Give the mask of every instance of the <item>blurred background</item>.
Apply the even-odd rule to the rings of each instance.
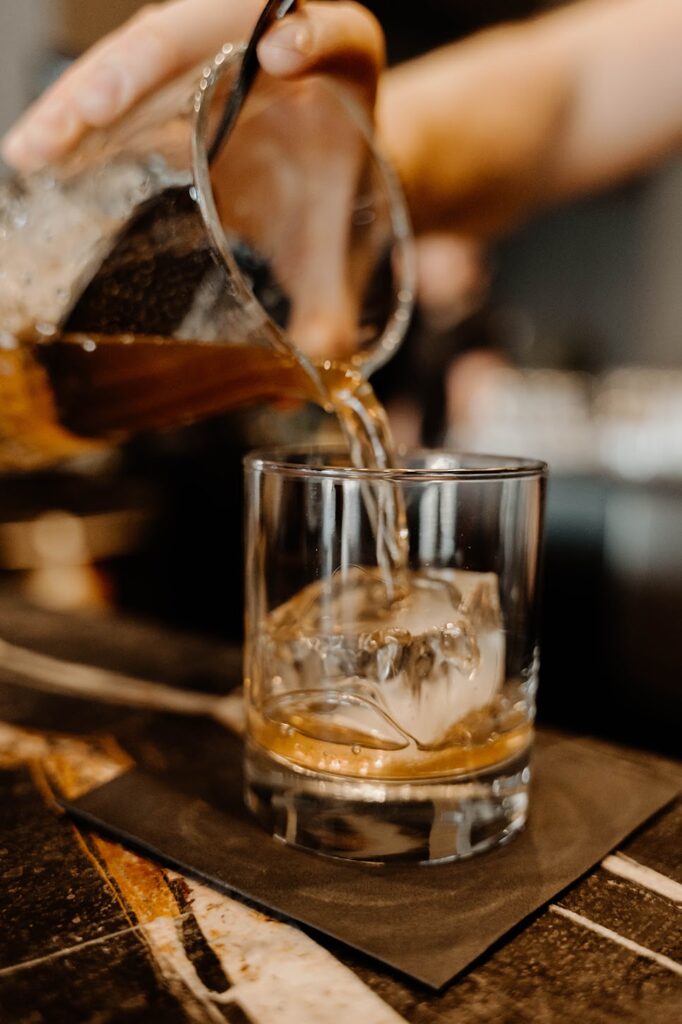
[[[682,157],[614,191],[543,214],[485,252],[475,240],[430,239],[425,242],[421,298],[408,341],[376,380],[399,440],[543,457],[551,464],[543,603],[543,672],[540,711],[544,720],[678,753],[682,708],[682,366],[682,163]],[[241,512],[237,492],[242,452],[255,443],[298,440],[319,426],[313,415],[257,411],[134,442],[101,472],[75,477],[66,472],[3,480],[0,507],[0,566],[4,585],[43,607],[91,614],[114,606],[177,626],[237,640],[241,626],[240,557]],[[81,51],[142,6],[131,0],[24,0],[0,5],[0,132]],[[387,32],[390,61],[400,61],[504,19],[523,17],[557,4],[527,0],[422,0],[418,8],[402,0],[369,1]]]

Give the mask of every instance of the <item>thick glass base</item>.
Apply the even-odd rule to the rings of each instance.
[[[466,858],[506,842],[524,826],[527,814],[530,773],[528,748],[508,761],[471,774],[413,781],[356,779],[312,772],[275,758],[253,742],[247,741],[245,765],[245,799],[248,807],[271,834],[288,844],[334,857],[372,862],[413,861],[420,863],[440,863]]]

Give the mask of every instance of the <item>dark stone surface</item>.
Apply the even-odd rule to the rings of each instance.
[[[76,736],[85,736],[98,732],[117,734],[132,726],[135,717],[128,708],[118,705],[96,702],[84,698],[68,697],[54,693],[42,693],[21,683],[10,673],[0,667],[0,720],[24,728],[67,733]]]
[[[44,799],[37,789],[27,765],[16,769],[0,771],[0,921],[0,968],[49,955],[82,942],[102,937],[130,926],[130,922],[79,841],[76,830],[47,807]]]
[[[671,1024],[678,1020],[682,1001],[682,979],[663,967],[637,956],[620,946],[550,912],[544,915],[499,948],[473,970],[442,993],[435,995],[420,991],[393,976],[362,968],[357,972],[369,985],[412,1024],[551,1024],[640,1024]]]
[[[65,615],[36,608],[17,599],[16,595],[0,593],[0,621],[2,625],[2,639],[59,658],[103,667],[120,673],[209,693],[223,694],[234,685],[241,684],[242,672],[241,649],[239,645],[222,643],[207,637],[162,628],[153,623],[119,615],[74,613]]]
[[[682,800],[675,807],[671,813],[660,816],[645,830],[630,840],[623,848],[627,855],[647,866],[672,878],[682,885]]]
[[[55,814],[43,793],[40,766],[12,762],[11,750],[4,749],[0,773],[0,1024],[182,1024],[215,1019],[216,1005],[209,1012],[186,991],[171,990],[134,925],[135,916],[82,836]],[[669,969],[548,910],[495,946],[445,990],[436,994],[329,942],[326,946],[411,1024],[675,1024],[682,1019],[682,978]],[[86,737],[95,733],[114,737],[145,772],[190,779],[201,749],[217,764],[231,740],[217,723],[39,692],[0,672],[0,719],[23,727]],[[211,641],[191,640],[145,625],[88,622],[12,609],[0,603],[9,628],[4,637],[57,656],[87,661],[145,678],[209,690],[212,670],[219,676],[234,654]],[[560,897],[557,903],[679,963],[682,956],[680,906],[598,868]],[[682,884],[682,800],[653,819],[622,847],[628,856]],[[185,953],[208,991],[225,993],[230,984],[178,883],[167,883],[182,916],[176,924]],[[627,758],[682,778],[681,769],[640,752],[627,751]],[[227,1024],[249,1024],[248,1014],[236,1003],[218,1008]],[[396,907],[396,928],[409,926]],[[214,786],[223,786],[225,775],[217,771]]]
[[[188,997],[184,1007],[160,980],[150,960],[144,942],[137,933],[129,931],[98,943],[70,950],[66,953],[0,976],[0,1019],[5,1024],[113,1024],[195,1024],[203,1017]]]
[[[599,870],[588,878],[576,889],[568,893],[559,901],[561,906],[580,914],[597,923],[651,950],[682,964],[682,913],[672,901],[604,870]]]

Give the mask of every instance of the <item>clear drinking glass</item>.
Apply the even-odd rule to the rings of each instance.
[[[544,463],[514,458],[429,451],[398,459],[395,469],[355,469],[344,454],[319,450],[255,453],[247,458],[246,680],[247,730],[244,789],[247,805],[271,833],[291,844],[340,857],[381,861],[399,859],[434,862],[466,857],[501,843],[518,831],[526,821],[538,661],[536,630],[538,564],[546,469]],[[401,510],[410,544],[405,565],[390,572],[377,561],[377,512],[391,504]]]

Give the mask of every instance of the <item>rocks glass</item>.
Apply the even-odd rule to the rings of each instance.
[[[393,469],[356,469],[344,455],[322,450],[253,453],[247,460],[246,678],[247,728],[245,791],[247,805],[272,834],[290,844],[338,857],[372,861],[405,860],[439,862],[467,857],[500,844],[523,827],[527,813],[538,657],[536,630],[538,564],[546,466],[530,460],[431,451],[398,459]],[[405,557],[390,567],[381,557],[380,534],[387,524],[398,524]]]

